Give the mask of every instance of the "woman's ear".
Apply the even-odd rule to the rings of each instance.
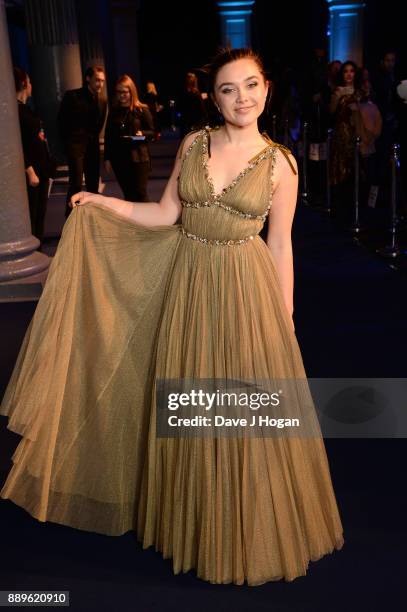
[[[214,105],[220,114],[221,110],[220,107],[216,100],[214,95],[211,92],[210,96],[212,101]]]

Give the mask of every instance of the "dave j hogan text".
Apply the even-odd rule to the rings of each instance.
[[[257,427],[261,426],[281,428],[288,427],[300,427],[300,420],[296,418],[291,419],[287,418],[273,418],[269,416],[265,416],[253,414],[251,419],[243,418],[237,418],[225,417],[221,415],[216,415],[212,417],[197,415],[191,418],[185,418],[172,415],[168,418],[168,424],[172,427]]]

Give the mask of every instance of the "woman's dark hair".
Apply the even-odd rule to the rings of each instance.
[[[264,79],[267,80],[267,74],[261,56],[250,47],[234,48],[229,47],[219,47],[216,53],[212,58],[210,62],[201,67],[200,71],[206,75],[207,83],[207,92],[214,95],[214,86],[217,74],[222,67],[231,62],[241,59],[249,59],[255,62]],[[271,86],[269,86],[265,107],[265,110],[268,114],[271,97]],[[207,97],[214,109],[215,106],[211,94]]]
[[[13,67],[13,73],[15,84],[16,92],[18,93],[22,91],[26,86],[28,78],[28,75],[22,68],[18,67]]]
[[[347,66],[352,66],[354,70],[355,74],[354,81],[354,87],[355,91],[360,90],[362,86],[362,72],[356,64],[356,63],[350,60],[347,60],[342,64],[338,74],[338,84],[343,87],[344,83],[344,73]]]
[[[208,82],[208,90],[210,93],[214,93],[214,84],[216,79],[216,75],[223,66],[233,61],[241,59],[250,59],[254,61],[266,81],[267,78],[262,59],[259,54],[249,47],[241,48],[221,47],[209,63],[205,64],[201,69],[207,76]]]

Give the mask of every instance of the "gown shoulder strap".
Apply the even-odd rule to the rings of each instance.
[[[289,157],[290,154],[292,154],[291,150],[285,146],[281,144],[274,142],[268,135],[266,131],[265,130],[262,134],[265,139],[272,145],[280,150],[286,159],[290,167],[296,176],[297,172],[292,163]]]
[[[192,148],[192,146],[195,142],[196,139],[193,140],[186,151],[184,153],[184,146],[186,139],[192,134],[196,134],[197,136],[203,131],[201,130],[193,130],[189,132],[182,138],[178,148],[178,153],[177,158],[181,159],[186,156],[187,151]]]

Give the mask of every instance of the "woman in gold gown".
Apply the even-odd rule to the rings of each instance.
[[[158,379],[307,379],[293,327],[293,286],[291,228],[297,198],[297,170],[293,156],[258,132],[257,120],[264,108],[268,86],[260,58],[249,49],[219,51],[209,68],[213,99],[226,121],[219,129],[204,129],[188,134],[181,144],[169,182],[159,203],[133,203],[84,192],[72,197],[74,209],[66,223],[44,290],[28,329],[0,410],[9,417],[9,428],[23,436],[13,456],[14,463],[0,494],[26,509],[33,517],[103,534],[119,535],[133,529],[144,548],[151,546],[173,561],[174,574],[195,568],[197,576],[212,583],[257,585],[280,578],[289,581],[305,574],[309,563],[343,546],[342,529],[322,436],[283,437],[161,437],[157,435],[156,383]],[[258,234],[270,213],[267,244]]]

